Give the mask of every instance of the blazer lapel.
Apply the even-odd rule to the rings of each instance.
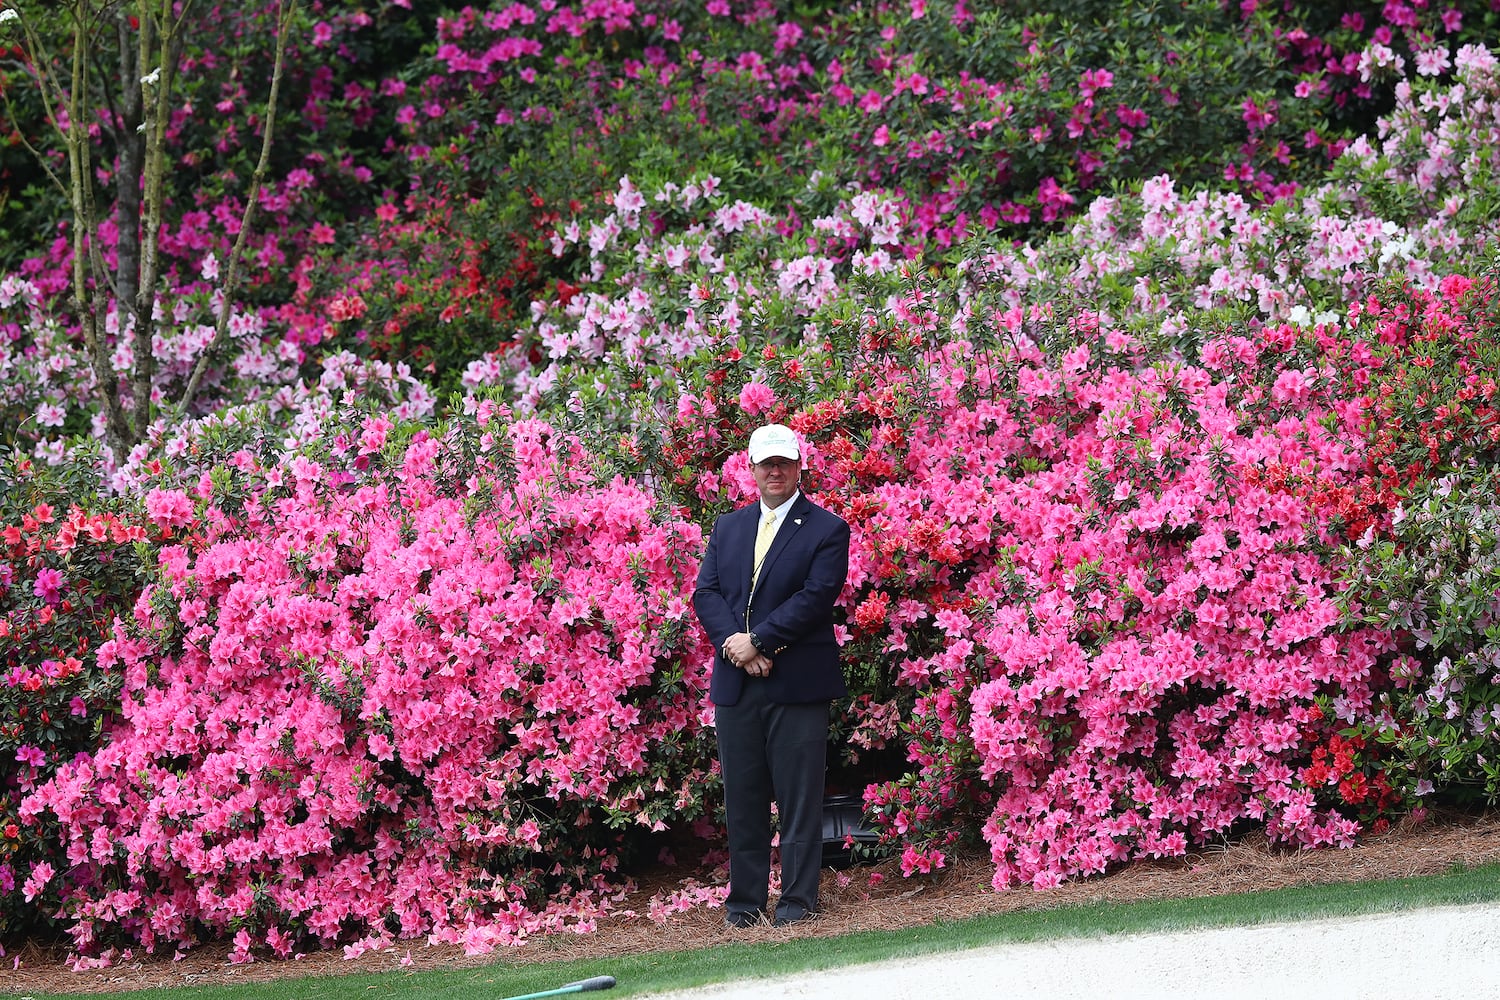
[[[736,512],[739,516],[736,523],[736,533],[732,550],[741,561],[742,570],[735,574],[743,584],[746,594],[750,594],[754,555],[754,545],[760,517],[760,506],[759,501]]]
[[[804,521],[810,505],[806,497],[799,494],[798,498],[782,522],[761,566],[761,579],[765,579],[779,554],[790,542],[797,529],[799,529]]]

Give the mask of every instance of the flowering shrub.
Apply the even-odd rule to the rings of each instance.
[[[495,404],[475,400],[473,417],[442,432],[399,430],[380,418],[366,420],[357,451],[379,469],[359,478],[301,456],[270,467],[243,451],[191,491],[157,488],[145,493],[146,516],[165,530],[197,525],[202,538],[160,548],[159,578],[99,652],[101,664],[125,677],[121,724],[95,753],[64,765],[23,807],[23,816],[58,825],[68,864],[30,887],[61,905],[80,950],[125,937],[152,949],[187,945],[204,933],[235,936],[238,959],[263,946],[284,957],[304,945],[424,934],[479,950],[590,917],[609,905],[604,879],[638,835],[705,808],[705,748],[700,744],[708,649],[694,629],[686,595],[701,537],[697,527],[657,513],[651,495],[629,482],[596,480],[577,446],[538,422],[510,422]]]
[[[343,243],[319,248],[300,262],[295,300],[283,311],[311,342],[326,342],[416,368],[447,389],[456,387],[460,371],[477,353],[510,341],[497,338],[495,330],[513,324],[532,288],[536,267],[527,260],[524,245],[506,267],[492,266],[490,246],[470,236],[463,215],[475,205],[471,199],[441,191],[416,191],[375,208],[375,219]]]
[[[758,205],[785,235],[831,213],[848,184],[902,207],[906,237],[887,248],[894,258],[939,258],[978,233],[1033,238],[1080,214],[1095,194],[1167,171],[1182,185],[1218,181],[1251,202],[1285,197],[1316,181],[1355,136],[1346,126],[1370,127],[1399,78],[1393,63],[1375,84],[1347,87],[1367,41],[1444,52],[1440,77],[1455,69],[1446,45],[1484,36],[1479,11],[1401,16],[1404,5],[1324,31],[1328,7],[1154,3],[1127,11],[1113,4],[1033,4],[1026,13],[949,2],[850,7],[815,19],[782,16],[770,3],[746,2],[695,8],[666,4],[464,7],[439,20],[433,57],[403,77],[397,121],[410,149],[444,192],[469,192],[452,218],[489,272],[477,284],[443,278],[440,286],[466,289],[432,305],[454,313],[437,330],[436,356],[462,355],[464,346],[494,349],[493,332],[473,329],[469,316],[526,292],[565,299],[592,276],[576,249],[549,260],[545,230],[551,219],[576,219],[586,232],[607,229],[617,178],[629,175],[642,191],[688,187],[683,178],[729,178],[734,197]],[[399,327],[420,303],[419,282],[403,281],[408,290],[371,309]],[[644,205],[643,222],[656,237],[680,227],[671,201]],[[392,283],[377,284],[376,297],[390,299]],[[478,185],[474,175],[501,177],[499,184]],[[552,360],[546,350],[529,355],[533,364]]]
[[[1496,374],[1500,351],[1493,334],[1500,316],[1492,274],[1478,283],[1460,274],[1447,276],[1432,292],[1396,286],[1355,304],[1350,315],[1367,343],[1366,353],[1381,370],[1381,378],[1365,388],[1373,397],[1370,463],[1385,490],[1397,491],[1453,473],[1469,478],[1476,469],[1494,465],[1500,452],[1500,390]]]
[[[1319,805],[1327,805],[1359,820],[1362,828],[1382,832],[1389,827],[1391,817],[1398,808],[1408,807],[1417,801],[1414,790],[1403,782],[1401,787],[1392,786],[1392,776],[1400,778],[1382,744],[1357,732],[1336,731],[1319,733],[1318,715],[1314,714],[1307,740],[1313,747],[1310,764],[1299,771],[1298,778],[1316,795]],[[1420,816],[1420,806],[1412,811]]]
[[[1489,44],[1500,13],[1486,0],[1432,4],[1420,1],[1411,3],[1365,4],[1293,3],[1272,17],[1282,21],[1279,50],[1284,60],[1300,77],[1296,92],[1300,98],[1315,93],[1332,104],[1332,122],[1352,125],[1356,132],[1365,132],[1372,122],[1372,113],[1382,111],[1393,81],[1412,73],[1429,78],[1450,69],[1450,53],[1466,44]]]
[[[1246,819],[1262,821],[1273,837],[1304,845],[1347,842],[1360,828],[1350,814],[1320,807],[1297,773],[1311,747],[1303,737],[1319,696],[1331,699],[1340,725],[1365,717],[1378,682],[1377,657],[1389,640],[1374,630],[1341,634],[1336,573],[1319,553],[1332,539],[1309,505],[1254,483],[1254,471],[1286,465],[1337,483],[1358,460],[1322,422],[1320,390],[1273,395],[1275,412],[1257,416],[1248,408],[1262,390],[1225,379],[1236,356],[1277,350],[1278,337],[1209,343],[1202,368],[1165,364],[1134,372],[1094,363],[1084,347],[1054,361],[1022,348],[1000,362],[954,349],[928,365],[938,406],[928,420],[882,423],[859,458],[885,457],[890,481],[849,497],[864,510],[850,582],[893,592],[881,635],[902,681],[923,691],[912,718],[919,769],[905,781],[866,794],[873,810],[919,849],[907,867],[933,861],[952,820],[974,805],[945,770],[970,759],[995,800],[983,833],[996,863],[995,885],[1048,884],[1132,857],[1175,854]],[[931,629],[942,636],[938,653],[910,655],[911,634]]]
[[[1488,50],[1466,46],[1456,54],[1452,80],[1418,80],[1397,88],[1396,108],[1379,122],[1377,140],[1358,138],[1335,164],[1327,182],[1308,188],[1298,201],[1260,209],[1237,194],[1209,190],[1179,191],[1172,176],[1146,179],[1137,196],[1095,198],[1065,237],[1036,247],[997,246],[985,259],[991,295],[980,287],[970,311],[1036,306],[1016,323],[1046,346],[1067,350],[1079,332],[1046,317],[1070,303],[1087,303],[1106,319],[1094,332],[1100,342],[1131,343],[1149,355],[1166,350],[1193,357],[1204,332],[1237,324],[1290,322],[1301,328],[1339,328],[1351,304],[1397,277],[1431,291],[1448,272],[1465,270],[1500,237],[1491,193],[1500,158],[1490,137],[1499,125],[1497,62]]]
[[[105,464],[109,487],[137,496],[152,537],[150,588],[110,582],[107,599],[131,612],[83,669],[121,682],[120,717],[76,760],[36,759],[40,741],[16,746],[19,780],[37,786],[13,814],[9,890],[37,912],[63,912],[80,950],[234,937],[236,959],[340,941],[356,952],[405,934],[485,948],[542,930],[588,927],[642,834],[703,815],[714,793],[702,697],[708,654],[683,602],[710,517],[754,495],[742,448],[756,423],[787,421],[807,442],[806,487],[856,527],[839,628],[854,693],[836,728],[850,774],[903,756],[905,774],[876,773],[865,799],[908,874],[936,869],[963,839],[988,846],[998,886],[1051,884],[1131,859],[1169,855],[1251,823],[1296,846],[1345,843],[1440,783],[1494,782],[1493,557],[1462,528],[1492,517],[1493,322],[1454,272],[1496,238],[1497,63],[1485,49],[1435,44],[1487,22],[1393,2],[1367,20],[1303,31],[1299,4],[1070,4],[1104,29],[1070,45],[1077,24],[1040,7],[1026,19],[949,2],[852,8],[815,23],[747,3],[518,4],[444,14],[423,57],[372,77],[369,48],[408,56],[427,21],[316,3],[293,92],[314,136],[343,103],[328,149],[291,146],[264,198],[271,225],[252,245],[259,274],[201,412],[156,423],[136,451]],[[68,251],[42,247],[0,291],[0,432],[51,463],[97,423],[85,400],[91,375],[56,304]],[[240,200],[226,172],[253,130],[233,80],[220,119],[179,121],[194,146],[168,229],[159,390],[167,394],[204,347],[211,283]],[[81,585],[43,555],[5,593],[43,609]],[[1191,45],[1267,68],[1258,80],[1178,57]],[[29,541],[47,534],[39,496],[6,515]],[[217,61],[194,48],[194,97],[207,104]],[[440,425],[429,382],[471,390]],[[1389,95],[1390,112],[1363,138],[1340,129]],[[715,898],[694,888],[659,910]]]
[[[144,528],[115,504],[100,499],[82,485],[92,474],[40,469],[30,460],[12,453],[0,469],[0,904],[0,941],[35,928],[51,915],[37,901],[33,879],[66,864],[51,831],[21,819],[19,802],[77,754],[93,749],[117,705],[120,675],[97,662],[96,654],[115,614],[129,609],[140,586],[137,544],[147,537]],[[53,506],[49,498],[71,495],[77,503],[64,511]]]
[[[1368,730],[1368,739],[1387,745],[1400,765],[1391,775],[1409,795],[1427,795],[1439,789],[1493,799],[1500,791],[1500,596],[1500,554],[1496,553],[1500,527],[1500,503],[1496,502],[1497,474],[1492,468],[1462,476],[1445,476],[1404,490],[1391,527],[1363,550],[1354,577],[1361,592],[1369,594],[1364,617],[1409,636],[1408,647],[1392,668],[1394,686],[1385,698],[1382,719]]]
[[[401,423],[431,419],[437,406],[434,392],[405,365],[368,360],[346,352],[330,352],[321,357],[316,378],[282,386],[259,402],[222,408],[199,419],[176,422],[157,421],[147,438],[117,466],[109,468],[107,481],[111,489],[140,496],[152,487],[178,488],[187,483],[198,484],[219,465],[242,460],[241,451],[257,456],[267,463],[283,461],[293,454],[313,455],[358,475],[373,464],[369,452],[360,450],[366,422],[376,418]]]
[[[1393,687],[1383,696],[1381,717],[1364,732],[1370,743],[1382,745],[1397,763],[1390,776],[1407,795],[1426,795],[1441,789],[1493,798],[1500,793],[1500,508],[1495,460],[1500,446],[1500,412],[1497,408],[1497,318],[1493,266],[1479,282],[1454,274],[1429,293],[1395,286],[1358,304],[1356,313],[1368,356],[1383,370],[1366,388],[1372,399],[1370,463],[1373,483],[1391,514],[1358,540],[1349,577],[1364,601],[1363,619],[1398,631],[1408,638],[1392,669]]]
[[[942,290],[917,282],[854,324],[806,302],[803,343],[770,344],[755,353],[729,346],[695,369],[605,347],[624,371],[660,371],[641,412],[662,412],[669,371],[681,393],[662,441],[641,426],[616,455],[621,462],[649,462],[662,481],[711,512],[752,492],[739,450],[747,430],[762,419],[784,419],[808,439],[807,482],[855,527],[844,631],[862,750],[899,737],[876,710],[899,705],[912,773],[866,795],[912,872],[941,865],[946,847],[981,828],[997,862],[996,884],[1048,884],[1129,858],[1176,853],[1247,820],[1265,821],[1273,836],[1299,844],[1348,843],[1372,809],[1327,798],[1298,776],[1330,730],[1368,717],[1389,639],[1378,631],[1340,632],[1336,554],[1349,514],[1337,503],[1360,470],[1358,409],[1338,408],[1338,381],[1318,366],[1318,347],[1282,323],[1256,337],[1207,337],[1199,368],[1168,360],[1143,365],[1147,349],[1128,335],[1094,337],[1111,319],[1090,311],[967,309],[951,316]],[[1076,347],[1048,356],[1032,340],[1032,329],[1073,331]],[[969,303],[984,301],[987,276],[1007,273],[992,262],[967,274]],[[983,338],[928,349],[945,323]],[[715,278],[768,288],[770,281],[724,267]],[[579,382],[571,397],[589,411],[590,390]],[[781,306],[761,295],[753,308],[765,316]],[[1276,480],[1283,470],[1297,470],[1298,490]],[[593,392],[608,393],[597,366]]]
[[[1456,57],[1453,81],[1421,81],[1403,89],[1378,145],[1357,141],[1338,163],[1335,181],[1309,189],[1300,203],[1261,208],[1232,191],[1184,190],[1167,174],[1147,179],[1136,194],[1096,198],[1063,236],[1035,245],[977,244],[950,269],[934,269],[927,294],[943,304],[953,334],[964,336],[973,319],[1003,313],[1009,338],[1023,333],[1049,352],[1064,352],[1082,340],[1131,364],[1164,355],[1194,358],[1204,334],[1237,323],[1337,326],[1351,301],[1399,274],[1429,289],[1448,271],[1463,266],[1500,234],[1485,196],[1499,161],[1493,142],[1500,86],[1491,54],[1467,47]],[[827,336],[831,321],[901,292],[906,259],[928,244],[911,201],[889,193],[811,184],[798,194],[794,225],[770,206],[747,203],[710,173],[648,189],[629,176],[617,181],[604,214],[560,220],[550,243],[554,258],[579,261],[577,281],[533,305],[533,321],[516,333],[517,350],[500,351],[468,366],[466,385],[513,384],[525,405],[567,405],[634,431],[645,413],[667,423],[679,419],[660,391],[703,376],[690,372],[700,349],[714,350],[701,360],[734,394],[756,381],[779,392],[775,401],[793,409],[839,387],[823,383],[824,358],[803,358],[797,342]],[[727,413],[761,416],[774,411],[726,392],[708,409],[687,384],[681,393],[687,432],[716,436],[695,414],[717,421]],[[763,341],[780,342],[783,355],[761,356]],[[1083,326],[1067,317],[1084,307],[1093,319]]]
[[[591,280],[538,312],[534,335],[555,360],[537,376],[495,360],[470,368],[474,380],[514,377],[526,400],[587,426],[605,420],[598,450],[709,515],[749,493],[738,450],[754,422],[785,419],[810,440],[808,482],[859,526],[844,609],[855,700],[846,728],[857,753],[905,742],[912,772],[868,796],[913,872],[932,866],[951,843],[982,829],[997,859],[997,881],[1047,883],[1131,857],[1173,852],[1253,819],[1294,844],[1343,843],[1409,801],[1410,786],[1385,778],[1391,759],[1371,741],[1350,756],[1341,731],[1373,718],[1395,643],[1384,631],[1340,630],[1342,546],[1380,523],[1388,508],[1367,477],[1359,443],[1371,419],[1360,394],[1383,369],[1340,324],[1364,322],[1346,306],[1399,270],[1434,288],[1442,271],[1488,238],[1464,213],[1378,215],[1411,182],[1434,204],[1457,203],[1464,178],[1481,176],[1490,148],[1458,141],[1415,159],[1416,134],[1482,135],[1495,82],[1486,52],[1464,50],[1457,83],[1403,89],[1384,152],[1352,151],[1341,184],[1315,188],[1302,205],[1262,210],[1235,194],[1179,193],[1170,177],[1154,178],[1134,197],[1096,199],[1065,238],[1037,247],[994,247],[950,273],[914,280],[885,250],[918,243],[905,204],[860,192],[810,222],[821,254],[800,255],[767,211],[726,198],[715,178],[651,193],[623,180],[602,221],[561,227],[553,251],[589,254]],[[1054,656],[1091,678],[1133,669],[1148,683],[1137,704],[1047,688]],[[1174,498],[1173,516],[1143,531],[1118,516],[1144,495]],[[973,430],[980,387],[989,406],[1008,399],[1004,428],[1039,426],[1036,432]],[[641,238],[647,205],[683,212],[681,227]],[[1005,551],[989,534],[1014,521],[1042,534],[1018,534],[1017,551]],[[1193,548],[1200,533],[1227,540],[1215,557]],[[1203,675],[1180,676],[1164,663],[1187,657]],[[850,322],[860,309],[893,317],[889,322]],[[1270,538],[1265,550],[1238,547],[1248,537]],[[1223,589],[1191,583],[1212,570]],[[1288,623],[1296,637],[1265,627],[1272,618]],[[1077,590],[1101,604],[1079,612]],[[959,337],[954,357],[934,346]],[[1014,510],[1017,494],[1042,506]],[[900,495],[899,516],[880,515]]]

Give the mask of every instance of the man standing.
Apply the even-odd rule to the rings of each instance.
[[[728,925],[745,928],[761,921],[767,904],[771,842],[770,809],[773,798],[779,811],[782,888],[773,923],[781,927],[816,913],[822,853],[822,816],[830,701],[845,694],[832,613],[847,576],[850,535],[848,524],[800,494],[800,449],[794,433],[785,426],[771,423],[752,432],[747,455],[760,493],[760,503],[720,516],[712,530],[693,596],[695,614],[718,650],[710,683],[724,791],[730,859],[730,892],[725,904]]]

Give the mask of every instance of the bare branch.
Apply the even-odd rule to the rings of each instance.
[[[150,92],[144,79],[133,81],[141,90],[142,127],[145,133],[142,161],[144,183],[140,198],[137,223],[141,233],[132,301],[119,303],[122,310],[130,309],[134,317],[135,367],[133,374],[134,427],[143,434],[150,421],[151,389],[155,375],[154,338],[156,287],[159,270],[159,243],[162,213],[162,188],[166,157],[164,139],[175,67],[173,57],[175,50],[170,30],[161,33],[159,53],[157,47],[159,21],[148,0],[141,0],[138,10],[138,53],[135,61],[140,70],[152,65]]]
[[[141,56],[131,37],[128,18],[116,11],[115,18],[119,56],[119,75],[125,85],[121,87],[117,104],[111,108],[111,131],[115,138],[115,215],[117,234],[116,251],[115,306],[119,329],[128,328],[127,318],[135,314],[140,272],[141,177],[144,171],[146,144],[141,128],[144,122],[144,89],[141,83]]]
[[[148,90],[141,80],[141,126],[144,132],[139,178],[143,183],[137,209],[141,233],[131,297],[120,304],[133,313],[136,365],[133,373],[134,425],[138,434],[144,434],[151,419],[151,395],[156,369],[153,347],[156,324],[154,315],[160,270],[160,236],[163,224],[165,179],[167,174],[166,136],[171,114],[171,99],[181,54],[182,30],[193,7],[192,0],[179,5],[174,20],[172,0],[159,0],[153,10],[151,0],[141,0],[138,13],[139,26],[137,66],[152,66],[152,80]]]
[[[14,134],[26,150],[32,155],[48,178],[65,198],[69,193],[68,185],[58,175],[53,169],[46,156],[38,149],[32,143],[18,128]],[[17,120],[16,111],[10,99],[9,92],[4,88],[0,88],[0,100],[4,106],[7,117],[13,122]]]
[[[103,295],[98,281],[104,268],[95,237],[97,230],[92,180],[93,167],[87,124],[90,114],[88,95],[88,6],[86,0],[76,0],[72,8],[74,26],[71,82],[66,98],[68,121],[65,128],[58,124],[66,146],[70,175],[69,196],[73,214],[72,237],[73,254],[72,269],[73,300],[105,413],[110,444],[121,456],[134,439],[121,406],[118,383],[103,334],[99,302]]]
[[[276,49],[270,92],[267,101],[260,156],[252,176],[240,228],[225,268],[214,337],[199,356],[178,405],[179,411],[185,411],[195,397],[211,358],[226,338],[234,294],[237,287],[239,270],[258,201],[259,192],[269,165],[277,106],[290,26],[295,16],[299,0],[282,0],[278,15]]]
[[[17,11],[26,41],[25,50],[31,55],[30,67],[35,74],[42,98],[43,109],[50,123],[60,136],[64,131],[54,109],[65,102],[63,87],[54,77],[50,68],[52,56],[42,42],[41,37],[31,19]],[[77,13],[75,9],[74,14],[76,21]]]

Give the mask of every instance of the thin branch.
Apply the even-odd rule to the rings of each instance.
[[[195,397],[211,358],[227,337],[230,314],[242,259],[258,201],[258,194],[269,165],[276,111],[290,27],[298,6],[298,0],[283,0],[278,17],[276,52],[270,91],[267,101],[260,157],[253,173],[239,232],[229,256],[222,286],[214,337],[200,355],[178,405],[179,411],[185,411]]]
[[[12,7],[17,16],[25,40],[24,51],[29,54],[29,62],[23,59],[22,64],[35,80],[40,96],[43,111],[49,123],[60,137],[67,138],[54,109],[65,104],[64,92],[53,76],[50,67],[52,57],[42,42],[41,37],[29,17]],[[69,196],[69,186],[52,168],[45,156],[17,127],[15,134],[65,198]],[[13,123],[20,120],[10,99],[8,87],[0,91],[8,116]]]
[[[172,28],[172,35],[177,35],[182,27],[186,24],[188,17],[195,5],[196,0],[181,0],[178,6],[178,17]],[[170,9],[170,3],[167,8]]]
[[[105,410],[110,443],[121,453],[131,442],[130,430],[120,404],[118,384],[100,328],[100,317],[97,311],[97,280],[91,285],[90,278],[95,277],[102,266],[97,247],[92,180],[92,158],[89,151],[88,118],[88,27],[85,0],[78,0],[73,7],[74,31],[71,88],[67,96],[68,121],[66,129],[60,129],[66,144],[70,177],[69,197],[73,212],[73,295],[85,344]]]
[[[61,84],[55,79],[50,67],[52,57],[43,44],[40,36],[29,18],[17,10],[21,26],[26,39],[26,49],[31,55],[31,66],[35,73],[42,100],[43,110],[49,122],[60,136],[65,132],[56,115],[55,108],[65,104],[65,95]],[[73,13],[75,21],[79,17],[76,7]]]
[[[141,57],[133,43],[128,19],[117,12],[114,16],[119,57],[119,76],[134,85],[120,87],[119,103],[113,107],[114,122],[112,132],[115,139],[115,199],[116,241],[115,307],[120,329],[128,329],[128,317],[134,316],[140,271],[141,178],[144,171],[146,140],[141,130],[144,120],[144,88],[139,84]]]
[[[136,366],[134,373],[134,424],[138,434],[144,435],[151,419],[151,395],[157,366],[153,351],[155,324],[154,314],[160,267],[160,235],[163,224],[165,179],[167,171],[166,137],[171,115],[171,100],[181,54],[181,33],[193,8],[192,0],[180,4],[174,21],[172,0],[161,0],[153,12],[149,0],[140,0],[138,65],[152,65],[155,78],[149,97],[142,91],[143,126],[146,132],[144,158],[141,239],[133,301],[129,305],[135,318]]]
[[[143,72],[149,64],[154,81],[148,93],[144,78],[132,82],[141,89],[142,126],[145,130],[143,191],[138,222],[140,231],[133,302],[119,304],[122,310],[129,308],[134,318],[135,366],[133,374],[133,425],[143,435],[150,421],[152,387],[155,376],[154,337],[163,182],[166,156],[164,139],[175,67],[173,38],[170,29],[160,34],[159,55],[156,49],[158,19],[146,0],[139,4],[137,68]]]
[[[46,156],[32,144],[28,138],[17,128],[13,134],[37,162],[47,177],[63,196],[68,197],[69,187],[53,169]],[[0,87],[0,99],[3,103],[7,117],[12,123],[18,120],[15,108],[10,99],[8,88]]]

